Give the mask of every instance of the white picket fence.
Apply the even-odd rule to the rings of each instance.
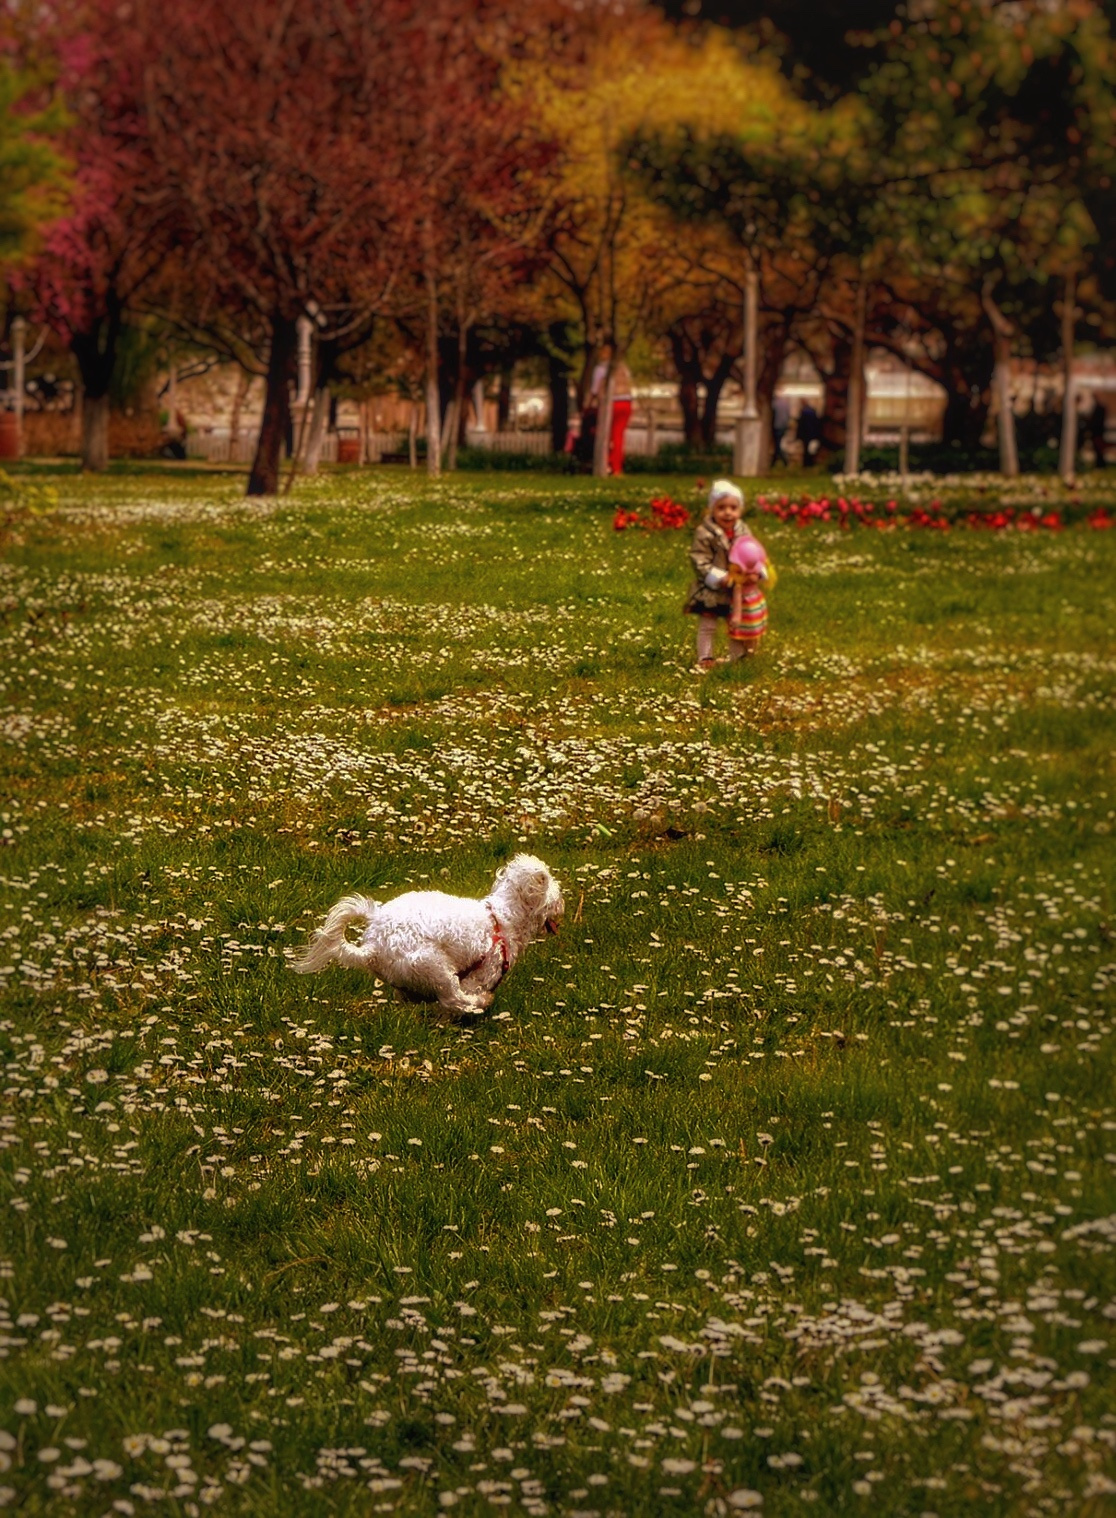
[[[187,436],[187,457],[217,463],[250,464],[255,454],[256,436],[254,432],[241,433],[233,443],[227,431],[216,429],[195,430]],[[530,430],[475,431],[470,429],[467,434],[468,447],[543,457],[552,451],[550,430]],[[625,452],[632,456],[646,456],[656,452],[664,445],[679,444],[684,440],[681,428],[633,426],[626,433]],[[397,459],[408,452],[407,432],[367,432],[364,439],[364,463],[379,463],[386,454]],[[323,462],[336,463],[339,437],[330,432],[323,441],[321,456]],[[718,444],[732,446],[732,428],[718,430]],[[356,436],[355,431],[346,431],[347,436]]]
[[[548,428],[546,431],[528,431],[468,432],[468,446],[504,452],[543,455],[551,453],[551,436]],[[657,426],[654,430],[639,424],[629,426],[625,438],[625,453],[630,456],[647,456],[656,453],[664,445],[680,445],[685,438],[681,427]],[[732,446],[732,427],[719,429],[718,442],[724,446]]]
[[[234,442],[227,432],[217,429],[196,430],[188,434],[186,448],[188,457],[218,463],[251,464],[255,454],[257,437],[255,432],[241,433]],[[371,433],[365,437],[365,457],[367,462],[377,462],[384,453],[406,453],[408,446],[407,433]],[[321,457],[323,462],[333,463],[337,461],[339,436],[331,432],[322,440]]]

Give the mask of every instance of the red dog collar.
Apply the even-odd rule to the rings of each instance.
[[[499,947],[501,956],[501,969],[495,985],[506,975],[510,967],[510,951],[504,931],[491,904],[487,900],[484,904],[490,916],[492,924],[492,941],[490,947],[475,963],[459,974],[459,980],[464,980],[480,968],[493,948]]]

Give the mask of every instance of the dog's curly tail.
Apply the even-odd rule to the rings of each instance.
[[[332,963],[345,967],[365,967],[364,951],[347,937],[347,929],[352,922],[368,922],[381,905],[378,901],[358,895],[351,895],[340,900],[329,912],[321,928],[316,931],[304,951],[291,962],[292,968],[299,974],[315,973]]]

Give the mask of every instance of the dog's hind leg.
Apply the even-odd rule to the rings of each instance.
[[[461,1014],[482,1012],[492,999],[483,993],[470,993],[464,989],[450,960],[440,952],[432,951],[427,954],[412,960],[409,969],[414,981],[420,981],[443,1010]]]

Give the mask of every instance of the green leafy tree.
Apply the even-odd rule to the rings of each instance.
[[[861,86],[887,146],[884,201],[894,246],[893,262],[914,272],[925,288],[949,291],[947,302],[970,324],[974,299],[979,302],[992,352],[1003,470],[1018,471],[1009,378],[1013,353],[1038,353],[1058,291],[1071,306],[1090,280],[1100,296],[1106,283],[1108,255],[1098,231],[1111,196],[1114,53],[1108,18],[1092,0],[1073,0],[1059,8],[1028,0],[1007,6],[972,0],[939,0],[904,25],[896,22],[878,42]],[[1072,348],[1072,322],[1061,339]]]
[[[1116,270],[1112,6],[1079,0],[1052,7],[1041,0],[933,0],[895,15],[886,1],[806,11],[793,0],[759,8],[744,0],[705,0],[696,13],[733,22],[766,39],[800,94],[828,107],[781,124],[773,141],[757,140],[742,130],[714,133],[698,118],[682,131],[644,135],[634,156],[660,198],[680,218],[718,219],[755,250],[763,275],[767,357],[787,332],[811,351],[827,380],[827,422],[833,443],[841,442],[846,390],[853,421],[850,458],[861,426],[863,354],[869,341],[894,348],[948,386],[947,433],[973,440],[983,426],[994,371],[1002,397],[1005,466],[1015,469],[1007,379],[1013,352],[1043,355],[1072,348],[1072,321],[1051,322],[1055,308],[1073,313],[1077,299],[1094,302],[1093,321],[1103,321]],[[797,258],[802,272],[795,309],[772,310],[770,270]]]
[[[42,227],[64,209],[68,184],[66,165],[55,140],[62,126],[62,113],[56,105],[43,102],[43,80],[33,71],[21,70],[11,58],[0,57],[0,263],[10,266],[21,261],[32,250]]]
[[[564,352],[564,360],[579,374],[578,393],[584,402],[599,346],[609,344],[618,360],[696,308],[684,305],[708,277],[697,275],[699,264],[711,260],[741,283],[744,263],[737,244],[710,237],[699,250],[693,233],[696,217],[681,231],[675,209],[646,176],[629,172],[630,145],[636,140],[676,141],[687,124],[701,117],[712,131],[728,131],[735,122],[759,137],[771,136],[776,121],[802,109],[775,68],[758,65],[730,35],[714,29],[700,35],[680,36],[650,11],[631,11],[620,20],[604,18],[581,52],[572,51],[557,68],[549,58],[530,60],[521,71],[517,87],[528,96],[546,134],[560,146],[550,177],[559,211],[554,220],[549,276],[536,287],[539,304],[562,317],[579,344],[578,353]],[[604,468],[603,449],[596,466]]]
[[[803,339],[829,288],[862,287],[870,274],[869,255],[876,244],[872,120],[860,102],[851,96],[830,107],[813,106],[788,94],[787,107],[763,119],[743,111],[733,123],[711,125],[697,115],[677,126],[640,132],[629,144],[629,164],[651,193],[679,222],[720,225],[734,242],[741,267],[752,265],[760,276],[761,319],[758,394],[761,415],[768,413],[789,343]],[[852,323],[863,304],[854,293]]]

